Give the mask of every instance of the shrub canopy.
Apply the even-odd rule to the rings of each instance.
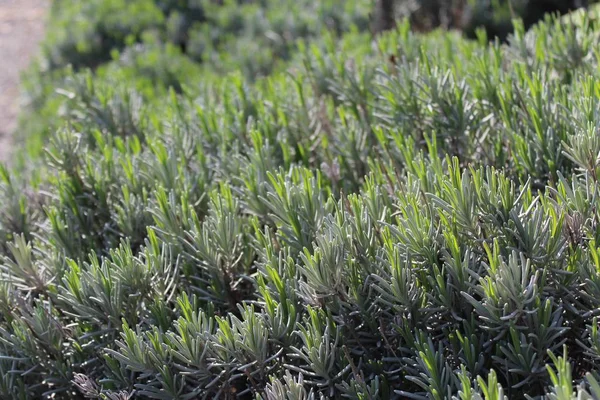
[[[50,137],[44,158],[29,159],[20,175],[1,169],[0,201],[0,397],[10,399],[44,398],[147,399],[243,398],[280,399],[411,399],[600,398],[600,311],[600,211],[596,205],[600,190],[600,73],[597,49],[599,35],[593,14],[577,14],[566,19],[549,18],[528,32],[517,22],[509,43],[466,40],[456,33],[413,34],[407,22],[378,38],[353,27],[294,42],[289,58],[264,78],[222,72],[208,65],[188,67],[177,46],[162,42],[156,47],[129,47],[114,61],[96,70],[62,71],[60,93],[60,127]],[[126,3],[144,15],[135,24],[159,27],[176,12],[149,2]],[[349,16],[346,8],[321,8]],[[90,4],[121,6],[119,2],[97,1]],[[261,47],[252,58],[271,51]],[[256,5],[256,16],[269,9]]]

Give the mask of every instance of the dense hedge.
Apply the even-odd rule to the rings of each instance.
[[[285,61],[291,59],[298,39],[318,37],[324,31],[338,35],[351,30],[370,31],[371,0],[354,0],[346,2],[331,0],[263,0],[259,1],[239,0],[216,1],[212,0],[90,0],[86,1],[54,0],[49,21],[50,28],[43,44],[41,60],[24,76],[25,102],[30,111],[21,117],[20,129],[22,142],[26,141],[29,153],[37,157],[50,133],[62,125],[66,98],[63,92],[56,93],[56,89],[69,86],[73,72],[93,68],[95,80],[128,81],[144,98],[145,102],[160,102],[170,87],[182,92],[184,85],[194,87],[215,77],[237,72],[249,79],[255,79],[285,68]]]
[[[377,19],[372,0],[337,1],[333,0],[115,0],[53,0],[48,32],[43,44],[41,60],[28,71],[24,84],[27,109],[21,116],[18,139],[35,158],[39,155],[49,135],[63,124],[65,93],[55,90],[70,85],[72,72],[92,68],[95,80],[127,81],[142,95],[145,103],[160,103],[170,86],[180,93],[186,87],[194,87],[236,71],[251,81],[287,69],[287,61],[294,59],[297,39],[317,39],[324,32],[338,36],[350,31],[377,32]],[[504,39],[512,29],[511,19],[515,16],[523,18],[526,28],[543,17],[546,11],[564,12],[586,2],[579,0],[522,0],[509,2],[505,0],[408,0],[395,0],[396,18],[410,17],[413,29],[426,30],[440,26],[462,29],[467,37],[474,38],[477,28],[484,27],[490,39],[497,37]]]
[[[51,136],[43,162],[32,160],[20,177],[0,170],[0,250],[3,255],[0,290],[0,397],[10,399],[45,398],[150,399],[241,398],[286,399],[348,398],[353,399],[413,398],[417,399],[600,398],[600,339],[598,319],[600,304],[599,166],[600,84],[596,20],[581,15],[563,20],[549,19],[528,33],[519,22],[508,43],[466,40],[455,33],[413,34],[406,23],[376,39],[357,29],[302,42],[286,64],[266,78],[250,79],[238,74],[213,74],[198,87],[150,90],[125,68],[101,75],[83,71],[69,74],[62,88],[64,126]],[[185,68],[176,78],[187,83]]]

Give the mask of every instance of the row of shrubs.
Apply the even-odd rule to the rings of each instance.
[[[293,55],[297,39],[317,37],[324,31],[340,34],[350,30],[369,31],[370,0],[354,0],[341,3],[337,1],[279,0],[248,1],[244,0],[93,0],[87,1],[55,0],[52,6],[48,32],[43,44],[40,60],[26,73],[24,82],[26,111],[22,115],[19,132],[31,155],[38,156],[50,133],[62,125],[64,96],[55,89],[64,87],[74,73],[88,69],[93,70],[95,80],[129,81],[149,102],[164,98],[169,87],[181,92],[184,85],[194,87],[217,77],[238,71],[251,80],[265,76],[278,69]]]
[[[216,0],[92,0],[83,2],[70,0],[54,0],[47,35],[43,44],[41,60],[28,71],[24,82],[26,111],[22,113],[18,136],[21,145],[26,144],[27,152],[35,158],[39,155],[50,134],[63,124],[65,95],[57,90],[69,84],[73,73],[91,68],[96,80],[127,80],[144,97],[144,101],[160,103],[170,87],[181,93],[185,86],[195,88],[213,79],[237,71],[247,79],[254,80],[285,69],[296,52],[298,39],[310,40],[318,38],[325,32],[334,33],[337,38],[345,32],[374,32],[378,31],[377,12],[371,0],[334,1]],[[523,18],[526,28],[543,17],[545,12],[563,12],[584,4],[580,0],[558,1],[522,0],[518,1],[454,0],[450,2],[435,0],[393,0],[396,19],[410,18],[413,30],[428,30],[440,26],[464,30],[466,36],[474,38],[477,27],[484,26],[490,40],[497,36],[503,40],[512,29],[511,18],[519,16]],[[28,163],[21,159],[19,165]]]
[[[60,88],[63,125],[51,135],[43,159],[30,159],[20,174],[4,168],[0,176],[0,247],[2,255],[0,294],[0,398],[14,399],[42,398],[153,399],[236,398],[289,399],[345,398],[360,399],[412,398],[416,399],[599,398],[600,237],[598,233],[600,81],[597,47],[599,36],[593,16],[579,14],[564,20],[549,18],[529,32],[518,22],[508,43],[490,42],[482,30],[474,42],[453,33],[414,34],[408,22],[377,38],[357,28],[302,41],[286,63],[264,78],[210,72],[200,77],[184,69],[172,74],[182,85],[157,85],[131,69],[115,67],[131,46],[116,60],[95,71],[67,72]],[[139,57],[150,68],[176,65],[176,57],[159,50],[155,58]]]

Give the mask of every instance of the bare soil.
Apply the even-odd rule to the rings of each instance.
[[[37,53],[39,43],[43,36],[46,18],[49,7],[49,0],[0,0],[0,162],[6,162],[11,158],[12,138],[16,133],[17,119],[19,107],[19,84],[21,71],[27,67],[32,59]]]

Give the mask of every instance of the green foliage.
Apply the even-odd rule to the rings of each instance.
[[[185,86],[194,88],[215,76],[222,76],[236,70],[253,79],[284,68],[285,61],[292,59],[297,39],[319,37],[325,30],[339,35],[350,30],[369,31],[370,0],[355,0],[343,3],[333,0],[315,2],[308,0],[264,0],[260,1],[234,0],[221,1],[207,0],[92,0],[83,2],[70,0],[54,0],[52,7],[48,33],[42,45],[42,57],[26,74],[24,89],[28,111],[20,124],[20,132],[25,133],[21,140],[28,140],[27,151],[34,156],[38,156],[50,132],[60,127],[62,123],[60,116],[68,102],[63,93],[57,93],[55,88],[68,88],[73,71],[92,69],[96,81],[111,82],[129,80],[147,102],[159,105],[170,87],[181,92]]]
[[[52,134],[43,157],[18,176],[3,169],[0,185],[0,398],[190,399],[205,398],[310,399],[333,398],[366,399],[408,398],[417,399],[599,398],[600,352],[600,264],[598,146],[600,80],[593,19],[579,15],[579,23],[550,18],[527,33],[520,23],[508,43],[466,40],[456,33],[413,34],[407,22],[373,40],[359,29],[331,33],[290,46],[289,60],[267,77],[254,79],[239,73],[194,75],[203,70],[173,43],[147,38],[95,71],[70,72],[59,88],[63,125]],[[338,12],[351,19],[352,6]],[[263,10],[272,24],[278,18]]]

